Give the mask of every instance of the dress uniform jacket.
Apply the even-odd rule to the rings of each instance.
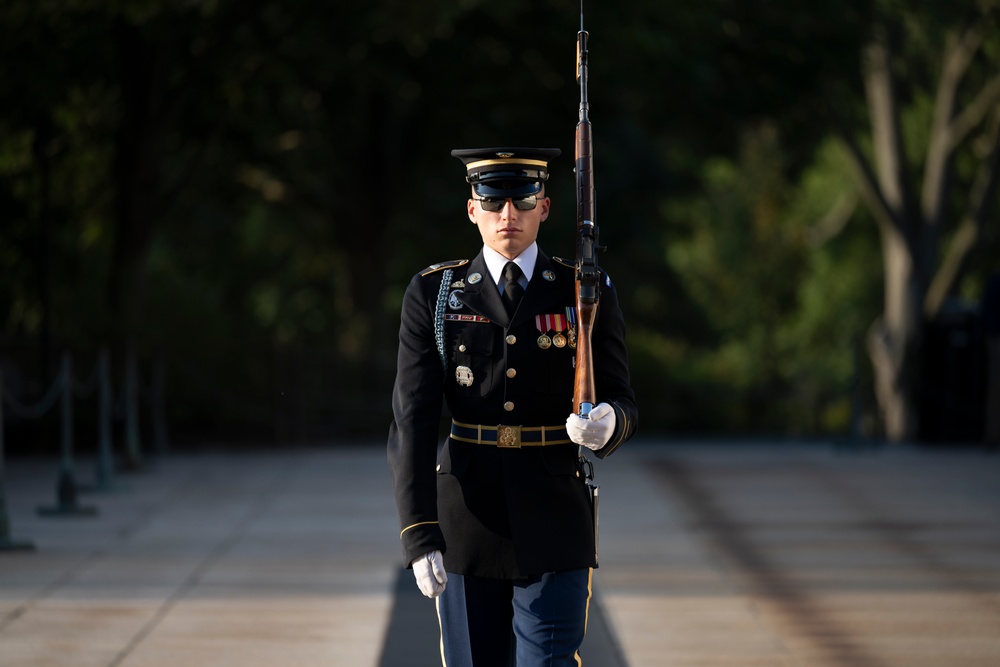
[[[506,448],[448,437],[439,452],[443,400],[455,422],[495,428],[499,425],[563,427],[573,408],[575,350],[569,346],[540,348],[536,315],[563,314],[575,306],[575,269],[568,263],[551,259],[539,250],[532,278],[513,317],[509,318],[482,256],[434,265],[413,277],[405,293],[401,316],[397,373],[393,396],[394,420],[389,430],[388,451],[406,564],[428,551],[442,550],[447,571],[465,575],[513,579],[562,570],[596,566],[596,547],[589,493],[579,470],[579,448],[562,432],[560,444]],[[611,403],[617,415],[614,436],[595,456],[603,459],[633,434],[638,419],[628,372],[623,319],[614,286],[604,278],[592,338],[597,402]]]

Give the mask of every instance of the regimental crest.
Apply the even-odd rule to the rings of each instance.
[[[457,295],[463,291],[457,289],[450,292],[448,299],[448,307],[453,310],[460,310],[465,307],[464,305]]]

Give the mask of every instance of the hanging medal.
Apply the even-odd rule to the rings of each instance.
[[[554,314],[550,316],[555,333],[552,337],[552,342],[555,347],[560,348],[567,346],[567,337],[562,333],[566,330],[565,317],[561,314]]]
[[[536,327],[541,333],[537,340],[538,347],[542,349],[547,349],[551,347],[553,343],[552,339],[546,334],[550,330],[549,315],[536,315],[535,319]]]
[[[566,307],[566,314],[569,326],[567,334],[568,344],[570,348],[577,348],[576,309],[573,307]]]

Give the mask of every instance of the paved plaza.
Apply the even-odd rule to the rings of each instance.
[[[641,441],[629,443],[596,467],[601,490],[601,549],[591,629],[582,657],[590,667],[1000,667],[1000,454],[969,448],[851,447],[829,443]],[[400,570],[397,522],[381,443],[265,450],[178,452],[154,458],[145,471],[116,477],[118,489],[80,495],[79,505],[97,509],[95,517],[41,516],[37,508],[55,504],[56,459],[18,458],[6,461],[5,488],[11,539],[34,543],[34,551],[0,551],[0,667],[430,667],[437,664],[434,605],[416,594],[410,573]],[[92,480],[93,462],[79,458],[74,468],[81,487]]]

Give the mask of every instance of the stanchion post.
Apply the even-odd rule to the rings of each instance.
[[[135,348],[133,343],[129,342],[126,347],[124,392],[125,404],[125,446],[126,455],[125,466],[129,471],[138,471],[142,465],[142,459],[140,437],[138,421],[138,372]]]
[[[73,377],[71,355],[66,351],[62,357],[61,373],[62,393],[61,397],[60,466],[56,487],[57,505],[38,507],[38,513],[43,516],[94,516],[97,512],[96,508],[80,506],[77,501],[78,493],[74,472],[73,445]]]
[[[4,430],[3,399],[4,391],[3,387],[2,370],[0,370],[0,551],[33,550],[35,546],[30,542],[13,540],[10,535],[10,524],[7,511],[5,496],[5,473]]]
[[[152,378],[152,394],[151,392],[154,448],[158,454],[165,454],[169,448],[167,432],[167,425],[165,409],[166,359],[165,351],[161,348],[156,351],[153,359]]]
[[[114,464],[112,448],[112,407],[113,395],[111,382],[110,361],[108,348],[102,348],[99,354],[98,363],[98,447],[96,461],[96,471],[95,490],[109,490],[115,487],[114,472]]]

